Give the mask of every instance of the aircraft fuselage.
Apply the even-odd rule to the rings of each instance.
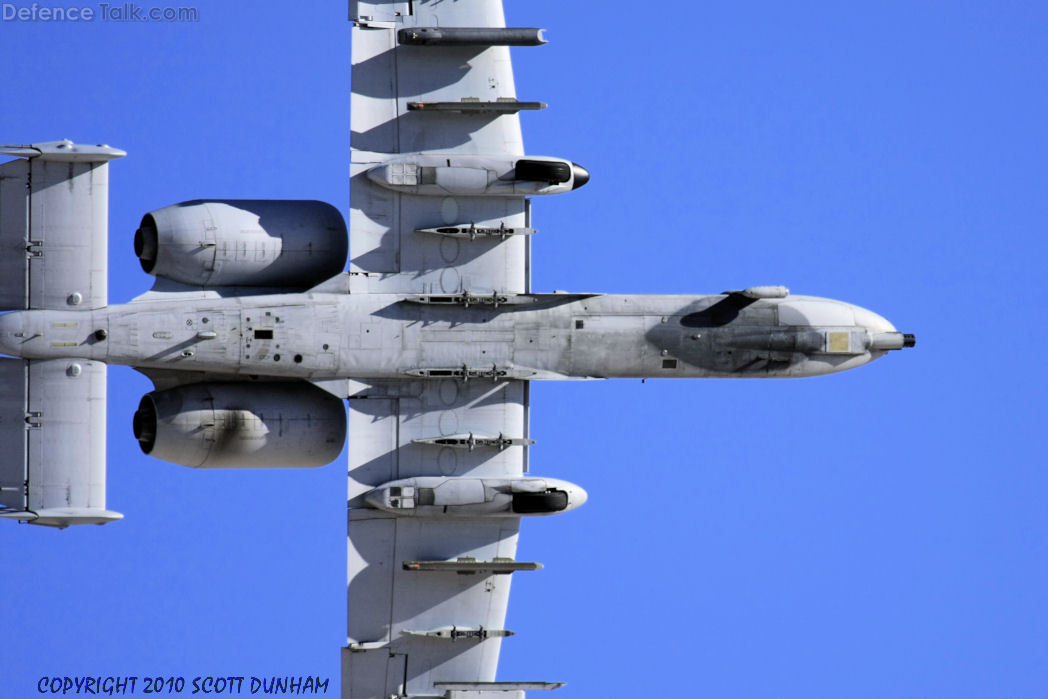
[[[344,378],[399,379],[415,376],[428,378],[551,379],[632,377],[792,377],[822,375],[862,365],[908,342],[886,319],[857,306],[816,297],[790,296],[779,299],[749,299],[736,294],[700,295],[587,295],[553,294],[512,297],[426,296],[314,293],[144,301],[87,311],[23,311],[0,315],[0,352],[31,359],[79,357],[140,368],[234,376],[293,377],[315,380]]]

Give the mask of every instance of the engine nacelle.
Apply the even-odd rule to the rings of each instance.
[[[195,286],[267,286],[305,289],[316,285],[343,271],[347,258],[348,240],[346,224],[340,212],[330,204],[318,201],[274,200],[197,200],[166,207],[146,214],[135,234],[134,245],[144,271],[152,275]]]
[[[312,384],[300,382],[239,383],[238,382],[192,384],[145,394],[133,419],[134,433],[144,453],[177,464],[198,468],[238,468],[317,467],[332,462],[342,450],[346,436],[346,414],[342,400]]]

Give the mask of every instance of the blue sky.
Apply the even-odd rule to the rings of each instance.
[[[579,512],[523,524],[519,558],[544,562],[543,572],[516,575],[499,678],[566,680],[557,698],[688,695],[728,697],[1041,697],[1048,694],[1048,477],[1043,435],[1046,204],[1048,9],[1029,2],[733,3],[573,3],[509,0],[510,24],[548,27],[549,46],[513,51],[519,99],[548,101],[548,110],[521,115],[528,152],[573,158],[593,173],[585,189],[535,202],[534,288],[540,290],[699,294],[766,283],[865,305],[918,337],[917,348],[839,376],[795,381],[628,381],[536,385],[532,393],[533,472],[580,483],[591,497]],[[345,626],[344,461],[310,472],[197,472],[141,456],[129,420],[149,382],[129,369],[113,368],[109,396],[109,506],[126,514],[122,523],[60,531],[10,524],[0,527],[1,697],[29,697],[44,675],[321,675],[337,683]],[[118,146],[130,154],[111,168],[110,301],[125,302],[152,285],[132,254],[131,237],[143,212],[200,197],[317,198],[348,211],[349,27],[343,2],[298,6],[201,1],[196,24],[0,22],[0,143],[64,139]]]

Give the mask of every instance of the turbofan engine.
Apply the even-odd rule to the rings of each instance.
[[[249,383],[227,382],[191,384],[145,394],[133,419],[134,433],[144,453],[177,464],[198,468],[236,468],[317,467],[332,462],[342,450],[346,436],[346,415],[342,400],[307,382],[281,382]]]
[[[346,224],[340,212],[330,204],[318,201],[272,200],[196,200],[166,207],[146,214],[135,234],[134,246],[144,271],[155,276],[194,286],[265,286],[302,289],[311,287],[341,272],[345,267],[348,243]]]

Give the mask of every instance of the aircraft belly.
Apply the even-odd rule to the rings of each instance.
[[[579,316],[574,320],[569,353],[571,374],[578,376],[611,377],[618,376],[646,376],[649,372],[645,369],[656,360],[657,353],[644,338],[644,316],[621,315]]]
[[[513,361],[517,366],[536,368],[547,364],[551,350],[553,329],[540,323],[528,322],[530,323],[519,323],[515,327],[513,350]]]
[[[346,350],[341,353],[339,364],[338,377],[365,378],[401,378],[400,369],[403,362],[401,361],[402,353],[397,351],[384,351],[380,349],[369,349],[365,350]]]
[[[318,373],[337,373],[339,356],[343,342],[343,335],[341,331],[342,323],[341,315],[336,304],[318,304],[314,309],[314,335],[310,337],[308,347],[309,352],[308,359],[309,363]]]
[[[513,332],[495,329],[477,329],[467,330],[450,328],[433,330],[421,333],[421,365],[425,367],[489,366],[495,364],[502,366],[510,362],[512,355]]]
[[[865,328],[782,325],[774,302],[734,303],[734,297],[602,296],[558,302],[547,299],[493,307],[455,301],[454,305],[391,294],[286,294],[243,298],[197,299],[176,311],[168,301],[139,302],[88,312],[38,310],[5,314],[0,336],[4,352],[29,359],[81,357],[146,369],[324,380],[336,378],[405,378],[436,370],[494,371],[517,378],[618,377],[809,376],[836,372],[866,363],[884,353],[866,349],[868,332]]]
[[[175,312],[158,309],[143,311],[122,312],[126,307],[117,307],[96,325],[108,327],[106,336],[100,339],[97,331],[88,341],[92,350],[109,363],[173,369],[191,368],[182,366],[191,363],[199,366],[213,365],[231,368],[240,365],[242,351],[239,329],[239,311],[234,307],[224,308],[204,308],[188,312]]]
[[[238,311],[229,311],[185,313],[183,322],[188,333],[195,330],[193,347],[194,357],[198,357],[200,361],[231,365],[239,364],[243,345],[238,341],[240,317]],[[215,334],[214,339],[201,339],[211,337],[210,332]],[[220,341],[219,338],[231,338],[227,341]]]

